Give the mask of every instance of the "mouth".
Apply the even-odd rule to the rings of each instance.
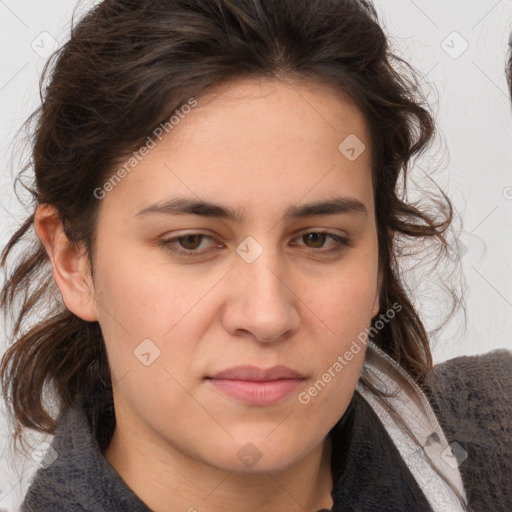
[[[220,372],[206,379],[214,389],[239,402],[255,406],[262,406],[274,404],[286,398],[303,383],[305,377],[296,371],[284,366],[276,366],[266,369],[250,366],[238,366]]]

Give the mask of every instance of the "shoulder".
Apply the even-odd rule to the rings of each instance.
[[[489,434],[493,432],[502,433],[506,431],[512,440],[512,352],[505,350],[496,350],[485,354],[476,356],[461,356],[434,366],[429,379],[429,386],[433,403],[449,431],[472,431],[476,432],[484,430]]]
[[[443,395],[445,399],[453,399],[457,400],[464,396],[473,401],[477,401],[481,398],[505,400],[509,404],[512,400],[512,351],[500,349],[482,355],[472,356],[461,356],[433,366],[430,382],[433,392],[439,396]]]
[[[457,443],[463,451],[459,467],[470,503],[475,510],[512,510],[512,493],[509,485],[512,478],[512,352],[505,350],[496,350],[482,355],[458,357],[439,364],[432,369],[427,390],[432,405],[449,443]],[[494,503],[488,503],[493,495]]]

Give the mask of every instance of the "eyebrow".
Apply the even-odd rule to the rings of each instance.
[[[150,215],[196,215],[204,217],[216,218],[230,220],[234,222],[242,222],[245,217],[241,210],[235,210],[227,206],[206,201],[187,198],[173,198],[166,201],[153,204],[138,211],[135,217],[142,217]],[[301,205],[295,205],[288,208],[283,217],[285,219],[300,219],[322,215],[355,214],[367,216],[368,214],[366,207],[360,200],[350,197],[338,197],[333,199],[319,201]]]

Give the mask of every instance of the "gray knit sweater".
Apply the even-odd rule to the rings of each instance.
[[[502,349],[480,356],[456,358],[435,367],[427,395],[449,442],[456,441],[467,451],[469,457],[459,466],[469,503],[468,511],[512,512],[512,354]],[[375,415],[356,392],[348,411],[330,433],[332,437],[333,512],[427,512],[431,510],[428,504],[386,432]],[[22,505],[21,512],[47,512],[60,510],[68,512],[150,512],[149,508],[132,492],[102,454],[94,437],[86,411],[78,405],[69,409],[62,417],[52,445],[59,457],[46,468],[39,469]],[[174,511],[171,501],[169,510]]]

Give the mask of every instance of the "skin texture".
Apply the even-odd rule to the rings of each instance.
[[[363,349],[307,404],[299,403],[298,393],[311,387],[350,346],[378,312],[378,249],[371,175],[370,142],[364,118],[348,97],[327,85],[273,80],[245,79],[224,83],[198,99],[198,103],[100,203],[93,281],[82,248],[70,245],[52,208],[41,205],[36,214],[36,229],[52,260],[54,275],[67,307],[84,320],[99,322],[105,339],[113,381],[117,428],[105,456],[135,493],[154,511],[308,511],[331,506],[330,445],[325,436],[347,409],[365,361]],[[305,376],[298,389],[273,405],[251,406],[217,391],[205,377],[242,363],[267,368],[282,363]],[[141,210],[174,197],[208,201],[238,210],[245,218],[236,220],[160,213],[136,215]],[[358,212],[291,218],[283,216],[288,208],[339,197],[355,198],[365,206],[367,214]],[[337,147],[353,133],[365,144],[366,150],[352,162]],[[264,251],[250,264],[236,250],[250,236]],[[145,365],[134,354],[143,339],[149,340],[150,365]],[[349,245],[338,244],[335,239],[304,235],[324,231],[349,238]],[[260,459],[250,467],[236,455],[243,447]],[[208,237],[187,239],[162,247],[160,240],[198,233]],[[179,256],[169,248],[196,250],[200,255]],[[321,252],[339,248],[330,255]]]

